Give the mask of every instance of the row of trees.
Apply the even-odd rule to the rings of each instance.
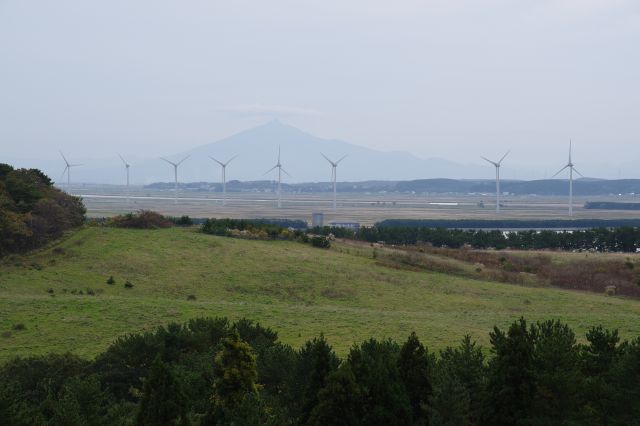
[[[482,249],[487,248],[504,249],[508,248],[525,250],[536,249],[589,250],[617,252],[635,252],[640,246],[640,228],[633,227],[601,228],[558,232],[550,230],[537,231],[533,230],[504,232],[499,230],[472,230],[418,227],[390,227],[375,226],[371,227],[362,227],[356,232],[340,228],[325,227],[312,229],[311,233],[332,234],[341,238],[349,238],[372,242],[383,241],[388,244],[409,245],[427,243],[437,247],[459,248],[466,245]]]
[[[121,424],[160,425],[176,424],[275,425],[544,425],[635,425],[640,417],[640,338],[622,343],[616,331],[595,327],[586,334],[586,344],[578,344],[570,327],[555,320],[528,325],[523,318],[504,330],[496,328],[490,333],[491,353],[490,357],[467,336],[458,346],[435,353],[429,351],[413,332],[402,345],[391,340],[371,339],[353,346],[344,360],[337,357],[323,335],[308,341],[298,351],[278,341],[276,332],[244,319],[233,324],[223,318],[194,319],[184,325],[174,324],[149,332],[132,334],[117,340],[92,362],[70,355],[51,355],[12,360],[0,368],[0,417],[8,424]]]
[[[15,169],[11,166],[6,164],[0,164],[0,257],[9,253],[23,251],[39,247],[51,240],[62,236],[65,231],[78,226],[83,223],[86,210],[80,199],[64,193],[54,187],[52,181],[38,169]]]

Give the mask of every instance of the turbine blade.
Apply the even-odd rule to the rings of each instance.
[[[161,157],[160,157],[161,159],[170,164],[174,166],[176,166],[176,164],[165,158]]]
[[[61,150],[60,153],[66,164],[68,165],[69,163],[66,158],[62,152]]]
[[[284,169],[285,168],[280,167],[281,171],[283,172],[290,177],[292,176]]]
[[[584,178],[585,176],[578,171],[575,167],[573,167],[573,171],[577,173],[580,176]]]
[[[276,165],[263,174],[264,175],[268,174],[269,173],[278,167],[278,165]]]
[[[569,164],[571,164],[572,160],[572,141],[570,138],[569,154]]]
[[[238,157],[238,154],[235,155],[228,160],[225,164],[225,166],[229,164],[231,162],[237,157]]]
[[[187,155],[187,156],[183,158],[180,162],[177,163],[177,165],[179,165],[191,156],[189,155]]]
[[[348,155],[345,155],[342,157],[337,161],[336,161],[335,165],[337,166],[341,161],[345,159]]]
[[[226,165],[215,158],[211,156],[208,156],[210,159],[216,162],[223,167]]]
[[[481,156],[481,158],[488,162],[496,167],[498,167],[499,164],[495,162],[490,160],[487,158],[483,156]]]
[[[278,149],[278,164],[280,164],[281,152],[281,148],[279,144]]]
[[[129,165],[126,161],[122,156],[122,155],[118,153],[118,155],[126,167],[130,166]]]
[[[333,166],[335,166],[335,164],[325,155],[321,152],[321,155]]]
[[[502,162],[507,156],[510,152],[511,151],[507,151],[504,155],[498,162],[499,166]]]
[[[64,177],[64,176],[67,171],[69,167],[70,166],[66,166],[61,175],[61,178]]]
[[[556,176],[569,167],[571,166],[567,165],[565,166],[552,176],[552,178]]]

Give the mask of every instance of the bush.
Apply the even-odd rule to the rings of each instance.
[[[327,238],[323,236],[315,236],[311,238],[311,245],[314,247],[323,248],[327,249],[330,248],[331,244],[328,238]]]
[[[124,284],[124,288],[125,288],[129,289],[134,287],[134,286],[131,282],[127,280]]]
[[[181,226],[192,226],[194,223],[192,219],[187,215],[184,215],[180,217],[167,217],[167,219],[171,221],[174,225]]]
[[[195,295],[191,294],[187,296],[187,300],[190,301],[195,301],[197,299]]]
[[[26,329],[26,326],[22,323],[17,323],[12,326],[12,329],[15,331],[21,331]]]
[[[124,228],[147,229],[169,228],[173,225],[172,221],[160,214],[156,212],[148,210],[141,210],[136,213],[129,213],[111,218],[107,221],[107,225],[110,226]]]
[[[113,276],[111,276],[107,279],[106,283],[110,285],[116,284],[114,283],[116,282]]]

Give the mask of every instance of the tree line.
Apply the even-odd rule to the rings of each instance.
[[[536,230],[511,231],[505,232],[498,230],[474,230],[421,227],[393,227],[374,226],[362,227],[356,231],[333,227],[313,228],[311,232],[325,235],[332,234],[340,238],[354,239],[370,242],[383,242],[389,244],[404,245],[427,244],[439,247],[459,248],[465,246],[481,249],[493,248],[498,249],[518,249],[522,250],[545,249],[572,250],[591,250],[607,252],[635,252],[640,246],[640,228],[636,227],[601,228],[568,231]]]
[[[0,257],[9,253],[20,252],[37,248],[54,239],[61,237],[65,231],[79,226],[84,222],[85,208],[80,199],[69,195],[55,188],[50,178],[37,169],[15,169],[7,164],[0,164]]]
[[[279,341],[276,332],[245,319],[232,323],[225,318],[197,318],[182,324],[173,323],[150,332],[134,333],[118,339],[92,361],[69,354],[37,356],[13,359],[0,368],[0,416],[5,424],[180,425],[448,425],[635,425],[640,417],[640,338],[622,342],[617,332],[598,327],[588,330],[584,344],[577,343],[575,334],[566,324],[553,320],[529,324],[522,318],[505,329],[495,327],[490,333],[490,355],[467,336],[459,344],[436,353],[423,344],[414,332],[404,341],[370,339],[352,346],[345,358],[338,357],[322,334],[296,349]]]

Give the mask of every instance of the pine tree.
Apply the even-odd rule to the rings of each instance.
[[[488,399],[485,405],[487,410],[484,423],[495,425],[515,425],[518,420],[529,416],[535,389],[535,382],[532,370],[534,337],[529,331],[525,320],[523,318],[512,324],[506,334],[496,327],[490,334],[490,339],[495,357],[490,361],[489,368]]]
[[[144,382],[143,389],[143,396],[140,402],[140,406],[137,418],[137,425],[184,425],[188,424],[187,413],[187,401],[178,382],[170,369],[161,359],[159,355],[157,355],[149,370],[148,376]]]
[[[318,392],[325,387],[327,379],[330,373],[336,370],[338,366],[338,360],[331,348],[322,334],[319,337],[307,342],[303,348],[299,351],[300,365],[299,379],[304,382],[302,391],[302,407],[301,420],[304,424],[309,416],[313,408],[318,402]]]
[[[215,375],[213,401],[216,406],[224,410],[232,410],[241,403],[246,394],[257,394],[257,368],[255,356],[250,345],[241,340],[238,333],[234,332],[231,336],[222,340],[222,349],[215,355],[214,372]]]
[[[362,393],[348,364],[343,364],[339,369],[334,372],[328,377],[326,386],[318,393],[318,402],[312,411],[308,423],[309,425],[326,426],[351,425],[355,426],[363,424],[363,416],[362,409],[364,404]]]
[[[430,360],[426,349],[419,340],[415,332],[412,332],[408,339],[401,348],[398,360],[398,366],[400,377],[405,387],[412,409],[414,423],[423,424],[427,423],[428,415],[427,404],[432,392]]]

